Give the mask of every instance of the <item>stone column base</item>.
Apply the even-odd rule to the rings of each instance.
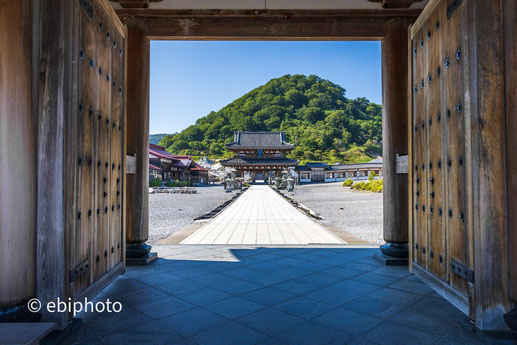
[[[374,253],[373,257],[383,265],[392,266],[408,266],[408,244],[385,243],[387,244],[380,246],[380,252]]]

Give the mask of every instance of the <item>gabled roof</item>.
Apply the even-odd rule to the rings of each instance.
[[[194,163],[194,167],[189,170],[194,171],[209,171],[210,169],[205,168],[195,162]]]
[[[253,148],[258,149],[267,148],[292,149],[294,145],[290,144],[285,141],[285,132],[234,132],[234,142],[226,145],[227,148]]]
[[[221,165],[226,166],[249,165],[277,165],[296,166],[299,161],[286,158],[267,158],[245,157],[235,157],[230,159],[220,161]]]
[[[307,162],[305,165],[301,165],[296,168],[297,171],[308,171],[312,168],[320,168],[327,169],[329,168],[329,164],[322,162]]]
[[[159,158],[173,160],[173,161],[177,160],[175,157],[165,150],[165,148],[155,144],[149,143],[149,153]]]
[[[322,162],[307,162],[306,165],[309,168],[328,168],[329,166],[329,164]]]

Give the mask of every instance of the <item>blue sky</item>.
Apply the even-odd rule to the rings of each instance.
[[[150,134],[173,133],[182,130],[210,112],[218,110],[242,95],[274,78],[287,74],[314,74],[340,85],[346,89],[346,98],[365,97],[374,102],[381,104],[381,61],[380,42],[294,42],[284,41],[280,42],[198,41],[151,41],[150,118]]]

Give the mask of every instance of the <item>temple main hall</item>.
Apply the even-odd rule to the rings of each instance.
[[[282,171],[292,167],[296,167],[299,161],[287,158],[286,155],[294,148],[293,144],[286,142],[285,136],[285,132],[235,132],[233,142],[226,145],[226,149],[234,153],[235,157],[221,161],[221,165],[233,168],[237,171],[236,176],[243,177],[249,174],[251,182],[261,181],[266,182],[271,178],[279,177]]]

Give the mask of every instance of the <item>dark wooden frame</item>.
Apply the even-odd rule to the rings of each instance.
[[[393,18],[405,18],[412,21],[416,20],[421,11],[417,10],[305,10],[156,10],[123,9],[115,11],[123,21],[128,17],[139,18],[145,22],[149,38],[155,40],[290,40],[302,41],[307,40],[350,40],[381,40],[385,35],[387,22]]]

